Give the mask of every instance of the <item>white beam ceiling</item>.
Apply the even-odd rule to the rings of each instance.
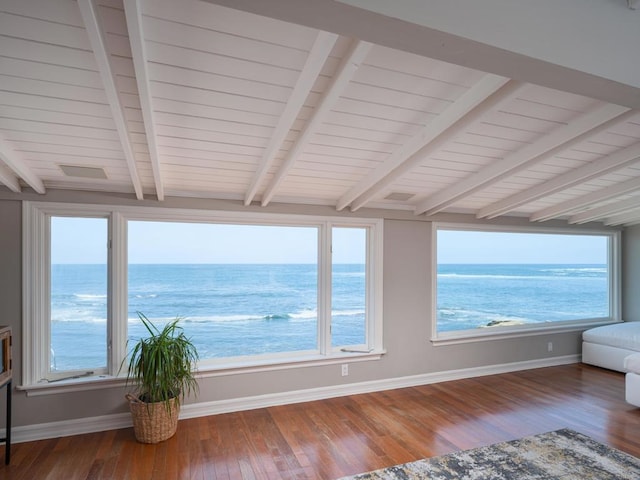
[[[245,195],[244,204],[249,205],[253,200],[268,171],[300,111],[331,51],[338,37],[337,35],[321,31],[318,34],[294,88],[289,98],[282,114],[260,161],[251,183]]]
[[[4,165],[0,163],[0,182],[6,186],[14,192],[19,193],[21,192],[21,188],[19,183],[19,179]],[[8,163],[4,160],[4,154],[0,153],[0,162]]]
[[[416,166],[431,152],[442,146],[450,136],[460,131],[500,103],[516,95],[524,87],[520,83],[492,75],[486,75],[435,119],[427,124],[415,135],[390,155],[381,166],[365,177],[341,197],[336,206],[339,211],[350,205],[352,211],[357,210],[397,178]]]
[[[611,162],[595,162],[549,180],[480,209],[476,214],[476,218],[494,218],[509,212],[525,204],[579,184],[607,173],[625,165],[627,161],[622,159],[619,167],[615,160]],[[604,123],[588,132],[578,136],[561,146],[562,149],[568,149],[592,136],[603,132],[612,127],[623,123],[637,114],[633,110]],[[553,156],[548,153],[536,159],[541,162]]]
[[[0,160],[4,163],[33,189],[40,194],[47,193],[42,180],[35,175],[21,156],[4,138],[0,137]],[[19,192],[20,190],[19,184],[16,186],[17,179],[14,181],[9,174],[5,174],[7,182],[3,181],[3,183],[13,190]]]
[[[582,0],[570,0],[572,7],[560,11],[552,0],[541,3],[520,0],[518,8],[505,9],[504,4],[489,11],[484,1],[469,6],[464,15],[470,21],[461,23],[460,10],[450,2],[439,1],[439,11],[451,25],[481,29],[482,22],[495,21],[502,25],[524,24],[524,28],[484,28],[486,35],[505,35],[497,46],[463,36],[467,33],[442,25],[429,25],[429,15],[435,4],[426,9],[424,3],[407,0],[403,2],[310,0],[205,0],[204,1],[358,38],[377,44],[515,79],[574,93],[640,110],[640,80],[626,84],[622,79],[633,77],[634,71],[629,65],[637,56],[636,47],[639,43],[640,30],[637,26],[637,13],[613,2],[590,0],[587,8]],[[590,71],[581,71],[576,64],[569,68],[564,63],[545,59],[558,53],[600,65]],[[532,9],[539,15],[546,15],[550,22],[561,21],[566,28],[555,30],[538,27],[549,23],[532,22],[521,12]],[[514,51],[513,42],[529,42],[545,52],[536,57]],[[617,79],[599,77],[594,71],[608,71],[604,65],[615,61],[617,70],[623,74]],[[592,29],[584,28],[585,23],[607,32],[602,39],[592,34]],[[562,36],[558,42],[549,42],[549,34]],[[482,13],[475,15],[470,13],[475,7]],[[596,46],[594,51],[583,46],[592,44]],[[416,16],[408,13],[410,9],[418,10]],[[386,14],[378,13],[376,9],[387,9]],[[560,43],[562,52],[557,52]],[[568,28],[573,35],[566,34]]]
[[[432,215],[439,212],[453,204],[463,196],[487,187],[517,172],[526,166],[539,161],[539,157],[556,149],[560,150],[575,138],[628,111],[628,108],[610,104],[605,105],[583,115],[573,122],[555,130],[544,136],[537,142],[527,145],[501,160],[493,163],[487,167],[446,189],[439,192],[424,200],[417,205],[414,213]]]
[[[123,107],[116,86],[116,82],[110,60],[110,56],[105,43],[102,25],[98,19],[96,8],[92,0],[78,0],[78,4],[98,67],[121,144],[125,157],[131,180],[137,199],[143,199],[143,191],[137,168]]]
[[[628,225],[626,226],[635,225],[640,223],[640,205],[637,209],[623,214],[615,215],[608,217],[603,221],[604,225],[609,226]]]
[[[157,143],[157,138],[152,104],[151,89],[149,81],[149,75],[147,67],[142,20],[142,10],[139,0],[124,0],[124,5],[133,60],[136,75],[136,79],[146,137],[152,169],[156,193],[159,202],[164,200],[164,187]]]
[[[372,46],[369,42],[353,41],[349,50],[343,59],[327,90],[320,102],[315,108],[312,117],[308,120],[306,125],[296,141],[295,145],[288,152],[283,163],[265,191],[261,204],[265,207],[272,199],[278,186],[304,150],[312,136],[323,122],[342,92],[365,58]]]
[[[598,3],[603,31],[612,33],[596,50],[569,40],[552,55],[578,51],[583,56],[558,63],[532,50],[549,47],[534,41],[545,29],[513,39],[514,48],[474,37],[482,22],[507,21],[513,13],[495,8],[499,0],[489,0],[493,17],[462,25],[435,25],[436,16],[454,10],[445,0],[434,0],[432,19],[392,14],[410,8],[424,9],[411,0],[392,2],[353,0],[186,0],[178,3],[167,0],[13,0],[2,5],[0,25],[0,182],[16,194],[27,184],[39,193],[52,188],[130,193],[141,199],[155,191],[159,200],[172,196],[224,199],[246,205],[277,202],[328,206],[355,211],[366,206],[417,213],[457,212],[483,219],[512,215],[535,221],[572,217],[573,221],[635,222],[633,199],[640,199],[640,85],[635,85],[634,57],[605,58],[609,45],[636,13],[623,8],[623,21],[612,4]],[[60,165],[101,169],[107,178],[92,179],[63,174]],[[609,60],[626,64],[629,82],[597,72]],[[478,33],[496,38],[504,33],[486,30]],[[538,14],[545,11],[540,5],[525,5]],[[577,18],[596,18],[586,8]],[[518,41],[531,51],[515,48]]]
[[[615,215],[620,215],[640,208],[640,197],[634,197],[626,200],[609,204],[582,212],[572,216],[568,219],[568,223],[573,224],[581,224]]]
[[[554,192],[555,190],[554,186],[561,185],[572,186],[623,168],[634,164],[640,161],[640,143],[637,143],[627,148],[579,168],[568,172],[545,183],[547,183]],[[582,205],[581,196],[573,199],[562,202],[534,213],[530,217],[530,221],[543,221],[558,217],[578,208]],[[545,188],[543,185],[532,189],[540,189]]]

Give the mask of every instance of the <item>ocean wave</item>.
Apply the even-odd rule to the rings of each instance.
[[[102,324],[106,324],[107,321],[106,318],[93,317],[75,314],[71,315],[57,315],[52,313],[51,320],[52,322],[69,323],[83,323]]]
[[[290,321],[316,319],[318,315],[317,310],[304,310],[294,313],[282,313],[261,315],[253,314],[212,315],[191,317],[185,317],[181,319],[185,323],[200,323],[233,322],[262,321]],[[336,310],[332,311],[332,316],[356,316],[365,314],[365,310],[361,309],[355,309],[351,310]],[[155,323],[162,324],[167,323],[175,319],[175,317],[149,317]],[[137,317],[130,317],[129,323],[134,324],[141,323]]]
[[[316,310],[304,310],[302,311],[290,314],[289,317],[293,319],[307,319],[316,318],[318,314]]]
[[[364,309],[360,310],[359,309],[357,310],[344,310],[340,311],[340,310],[336,311],[332,311],[332,315],[335,316],[352,316],[363,315],[366,313]]]
[[[553,276],[519,275],[495,274],[472,274],[442,273],[438,273],[437,276],[439,278],[484,278],[507,279],[543,279],[547,278],[551,279],[558,278]]]
[[[76,292],[73,296],[80,299],[87,300],[101,299],[105,299],[107,298],[107,294],[78,294]]]
[[[556,275],[519,275],[497,274],[468,274],[446,273],[438,273],[436,278],[484,279],[502,279],[515,280],[513,279],[522,280],[566,280],[570,274],[558,272]],[[595,278],[595,275],[583,275],[579,276],[573,275],[573,279],[582,279]],[[601,273],[599,272],[590,272],[593,273]]]
[[[437,313],[440,319],[448,322],[460,320],[466,321],[470,320],[477,321],[480,323],[499,322],[520,322],[525,323],[534,321],[532,319],[516,315],[510,315],[469,309],[447,308],[439,308]]]
[[[546,272],[553,272],[562,274],[569,273],[583,272],[586,273],[599,273],[606,274],[608,270],[607,271],[607,267],[580,267],[572,268],[569,267],[565,268],[556,268],[542,269],[539,271]]]

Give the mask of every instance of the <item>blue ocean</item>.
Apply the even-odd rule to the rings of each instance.
[[[561,265],[557,264],[476,264],[470,265],[446,264],[439,265],[437,278],[438,286],[437,311],[440,332],[471,329],[502,322],[525,323],[609,317],[608,274],[606,265],[582,264]]]
[[[283,352],[316,350],[318,334],[317,266],[305,264],[185,264],[147,265],[129,264],[128,292],[128,339],[133,343],[147,332],[136,315],[141,312],[160,325],[179,316],[185,332],[194,342],[202,359]],[[107,297],[106,267],[102,265],[52,265],[52,367],[59,370],[74,369],[83,364],[96,368],[106,364],[105,350],[106,338]],[[332,342],[334,346],[365,344],[365,265],[338,264],[333,266]]]
[[[178,316],[183,318],[182,327],[195,343],[202,359],[294,351],[315,350],[317,342],[317,266],[304,264],[260,265],[235,264],[147,265],[129,265],[128,331],[129,341],[135,341],[146,333],[135,312],[141,311],[160,324]],[[440,265],[438,272],[438,292],[437,307],[440,332],[482,327],[495,321],[539,322],[608,316],[607,270],[605,265]],[[52,367],[56,369],[97,368],[106,364],[107,273],[105,265],[53,265],[51,282],[52,352]],[[334,265],[332,317],[333,346],[363,344],[365,339],[365,265]]]

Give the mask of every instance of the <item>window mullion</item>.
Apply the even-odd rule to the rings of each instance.
[[[109,370],[112,375],[118,375],[122,363],[127,354],[128,306],[127,257],[127,222],[121,213],[114,212],[111,217],[109,263],[108,267],[109,273],[109,313],[108,317],[109,327]]]
[[[318,340],[320,353],[326,355],[331,352],[331,345],[332,343],[331,336],[332,300],[331,291],[332,280],[331,271],[332,260],[331,247],[331,240],[332,232],[330,224],[324,223],[319,230],[318,255],[318,270],[319,274],[318,283]]]

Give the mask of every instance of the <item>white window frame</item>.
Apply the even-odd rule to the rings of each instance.
[[[166,208],[71,204],[24,201],[23,206],[23,375],[21,388],[27,389],[60,388],[64,381],[51,384],[45,380],[49,363],[50,307],[50,261],[49,254],[50,246],[49,217],[55,216],[99,217],[109,219],[108,294],[108,366],[105,372],[95,372],[96,376],[71,381],[75,386],[80,381],[92,382],[124,377],[120,367],[126,355],[128,305],[127,276],[127,226],[129,221],[155,221],[317,227],[319,233],[318,252],[318,351],[285,353],[201,361],[198,366],[199,375],[204,376],[338,363],[344,361],[361,361],[380,358],[383,353],[382,284],[383,219],[329,217],[245,212],[236,212]],[[331,236],[333,227],[367,228],[366,274],[367,278],[366,309],[366,330],[367,344],[348,348],[334,348],[331,344]],[[64,371],[65,377],[75,373]]]
[[[558,333],[583,330],[595,326],[621,322],[621,231],[616,229],[558,228],[560,227],[526,227],[435,222],[432,225],[431,243],[432,247],[432,278],[431,341],[433,345],[448,345],[535,335],[543,333]],[[489,329],[478,329],[442,332],[438,332],[437,307],[438,288],[437,271],[438,262],[437,255],[437,234],[439,230],[543,234],[573,235],[588,236],[606,236],[608,240],[608,247],[607,258],[608,263],[609,301],[609,317],[599,318],[533,323],[522,325],[500,326]]]

